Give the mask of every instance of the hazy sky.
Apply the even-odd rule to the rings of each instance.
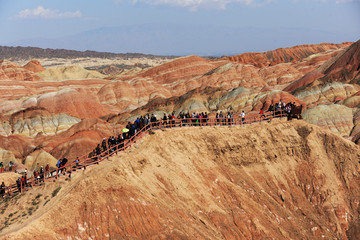
[[[207,48],[215,48],[207,50],[209,54],[213,53],[247,51],[254,51],[273,50],[267,48],[284,47],[300,44],[307,44],[325,42],[339,43],[345,41],[356,41],[360,39],[360,0],[103,0],[99,1],[91,0],[0,0],[0,45],[32,45],[42,47],[63,47],[79,50],[90,50],[120,52],[139,52],[159,54],[188,54],[190,50],[197,54],[206,54]],[[139,29],[132,31],[132,26],[150,26],[162,25],[175,26],[179,24],[186,26],[207,26],[202,29],[201,38],[211,40],[216,37],[213,31],[206,31],[207,27],[212,26],[222,35],[221,28],[226,28],[228,32],[234,30],[242,33],[230,34],[232,39],[216,40],[215,45],[228,45],[228,48],[196,43],[199,33],[198,28],[190,29],[182,34],[183,28],[179,28],[179,32],[170,31],[164,32],[157,38],[171,41],[166,34],[175,34],[178,41],[196,45],[203,46],[199,52],[187,45],[176,44],[162,53],[161,47],[138,42],[138,50],[134,44],[126,48],[127,42],[121,42],[124,35],[108,35],[93,43],[90,36],[87,44],[83,45],[76,43],[72,44],[70,39],[74,39],[89,31],[93,33],[92,37],[95,38],[94,32],[101,34],[101,29],[112,27],[127,27],[126,34],[130,35]],[[154,36],[145,41],[161,41]],[[247,35],[249,39],[242,41],[241,36]],[[147,35],[160,33],[148,31]],[[236,44],[241,45],[238,49],[233,49]],[[287,35],[296,34],[292,38]],[[117,47],[116,42],[123,47]]]

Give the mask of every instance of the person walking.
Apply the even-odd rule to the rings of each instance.
[[[245,114],[243,110],[240,116],[242,120],[243,125],[245,122]]]

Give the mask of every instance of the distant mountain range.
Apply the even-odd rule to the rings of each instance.
[[[92,58],[104,58],[108,59],[115,58],[122,58],[126,59],[131,58],[139,58],[144,57],[152,59],[155,58],[175,58],[175,56],[157,56],[148,54],[134,53],[112,53],[108,52],[86,51],[81,51],[61,49],[51,49],[49,48],[45,49],[37,47],[14,47],[0,46],[0,60],[4,59],[13,60],[17,60],[47,58],[87,58],[85,57]]]
[[[228,27],[206,24],[201,25],[189,24],[162,24],[143,24],[127,26],[105,27],[79,33],[74,35],[61,37],[52,39],[46,39],[34,36],[32,38],[10,43],[1,43],[1,45],[10,46],[28,46],[45,48],[64,49],[73,49],[81,51],[90,50],[102,52],[129,53],[129,52],[159,55],[172,55],[183,56],[187,55],[212,56],[235,55],[246,52],[258,52],[271,50],[282,47],[289,47],[304,44],[316,44],[326,42],[333,42],[356,41],[349,36],[342,36],[329,32],[310,29],[298,28],[287,28],[275,27],[271,29],[265,28],[243,27]]]

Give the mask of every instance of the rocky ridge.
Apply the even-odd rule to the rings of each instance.
[[[64,181],[49,183],[25,193],[19,200],[13,199],[11,209],[2,207],[11,224],[1,232],[1,239],[30,239],[36,237],[47,239],[59,238],[80,239],[89,238],[168,239],[256,239],[268,237],[280,239],[330,239],[334,238],[349,239],[357,239],[359,231],[359,205],[358,196],[360,192],[358,183],[360,175],[358,164],[360,149],[355,144],[327,131],[301,121],[288,123],[283,122],[249,125],[245,127],[220,127],[188,128],[160,131],[148,136],[131,151],[112,158],[91,169],[75,174],[71,181]],[[31,215],[16,210],[21,206],[26,206],[25,210],[31,208],[25,202],[35,202],[38,207],[31,210]],[[40,226],[43,231],[37,231]]]
[[[339,48],[351,46],[349,45],[353,44],[349,42],[345,42],[341,44],[326,44],[328,43],[309,45],[301,45],[293,47],[287,48],[280,48],[275,50],[262,53],[246,53],[238,55],[225,58],[227,60],[244,64],[250,64],[262,68],[262,67],[275,65],[281,63],[297,62],[312,55],[322,53],[331,50],[335,50]]]

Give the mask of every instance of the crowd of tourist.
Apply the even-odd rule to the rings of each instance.
[[[176,124],[180,124],[184,126],[191,125],[199,126],[200,125],[208,125],[209,118],[207,112],[195,113],[187,113],[181,112],[176,116],[174,112],[170,114],[164,114],[159,120],[154,114],[141,116],[132,122],[129,121],[124,129],[116,136],[111,136],[107,138],[103,138],[101,142],[88,154],[87,164],[98,163],[101,157],[118,151],[126,148],[130,143],[130,139],[138,132],[144,128],[157,127],[172,127]],[[33,171],[34,183],[36,184],[45,182],[45,178],[59,174],[65,174],[68,172],[70,177],[73,169],[66,169],[68,158],[61,158],[56,165],[57,169],[50,172],[50,167],[48,163],[45,167],[42,166],[36,170]],[[215,125],[230,125],[234,124],[235,114],[231,112],[224,113],[221,111],[215,114]],[[296,107],[295,102],[286,104],[281,102],[274,104],[276,105],[271,104],[267,111],[276,114],[282,111],[290,114],[291,109]],[[18,177],[16,184],[19,192],[26,187],[32,187],[28,180],[28,173],[26,168],[24,174]],[[80,165],[80,160],[77,156],[72,165],[72,168],[79,168],[86,167],[86,165]],[[238,116],[238,118],[241,123],[245,124],[246,113],[243,110]],[[4,197],[6,190],[4,182],[0,186],[0,193],[1,197]],[[263,110],[260,110],[259,116],[264,119],[266,116]],[[4,167],[2,162],[0,162],[0,171],[4,171]],[[14,165],[11,161],[8,168],[11,169]]]

